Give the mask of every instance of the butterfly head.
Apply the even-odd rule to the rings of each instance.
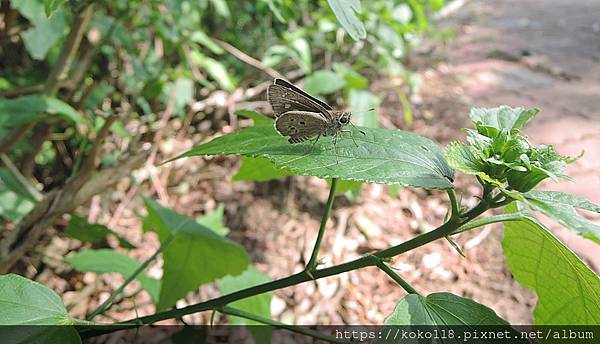
[[[340,126],[344,126],[350,123],[351,117],[352,116],[351,112],[341,112],[338,117],[338,122]]]

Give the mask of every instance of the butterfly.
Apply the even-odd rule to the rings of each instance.
[[[292,144],[300,143],[312,138],[316,137],[313,143],[313,147],[321,136],[334,136],[334,148],[337,141],[337,137],[340,133],[345,131],[350,132],[350,130],[342,130],[343,127],[350,124],[352,113],[342,111],[334,110],[326,103],[312,96],[290,83],[282,79],[275,79],[273,84],[268,87],[267,92],[267,98],[275,114],[275,128],[280,135],[288,137],[288,142]],[[359,131],[364,135],[364,131]],[[356,143],[352,136],[352,140]]]

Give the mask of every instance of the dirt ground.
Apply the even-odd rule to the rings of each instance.
[[[415,122],[413,130],[444,145],[452,140],[465,138],[459,128],[469,126],[468,109],[472,106],[496,106],[501,104],[542,108],[542,114],[525,130],[533,142],[555,144],[560,153],[577,155],[583,148],[587,153],[567,171],[578,183],[546,184],[546,188],[571,192],[600,203],[600,178],[599,174],[600,130],[598,99],[600,92],[600,22],[598,0],[582,0],[568,4],[558,0],[536,1],[479,1],[466,1],[462,8],[442,20],[443,26],[455,28],[455,37],[449,45],[434,43],[420,56],[426,61],[442,61],[417,70],[423,82],[421,93],[414,97]],[[156,197],[178,211],[194,216],[213,210],[222,202],[225,206],[225,217],[233,239],[243,244],[260,270],[275,280],[303,269],[301,256],[308,257],[318,228],[328,189],[325,181],[314,178],[296,177],[263,183],[231,182],[239,163],[237,158],[184,159],[157,169],[145,169],[138,174],[153,173],[168,187],[158,187]],[[423,294],[439,291],[449,291],[487,305],[513,324],[531,323],[536,295],[516,284],[503,262],[500,227],[489,227],[460,235],[456,240],[466,255],[464,259],[445,241],[438,241],[397,257],[392,264],[404,278]],[[392,198],[384,185],[364,185],[358,200],[351,202],[341,196],[336,199],[320,255],[326,267],[356,258],[367,252],[397,244],[442,223],[448,204],[445,193],[404,188],[397,198]],[[406,293],[383,273],[373,267],[276,291],[271,306],[274,319],[293,324],[380,324]],[[140,247],[133,253],[141,260],[151,255],[158,246],[153,234],[143,234],[135,212],[143,207],[126,182],[114,194],[95,197],[91,209],[105,208],[93,217],[98,221],[106,223]],[[123,281],[119,276],[84,274],[83,278],[61,272],[59,265],[47,275],[48,285],[64,295],[66,302],[77,304],[70,312],[79,317],[104,299]],[[381,112],[388,122],[406,130],[395,90],[384,79],[371,89],[383,97]],[[113,320],[122,320],[155,312],[146,294],[141,292],[133,301],[122,301],[108,316]],[[594,268],[600,271],[597,246],[559,229],[557,234]],[[469,177],[458,175],[458,191],[464,205],[473,205],[480,190]],[[192,146],[194,140],[177,138],[166,142],[161,149],[164,156],[171,156]],[[199,293],[191,293],[178,307],[219,295],[213,286],[204,286]],[[69,250],[69,243],[56,236],[47,250],[51,260]],[[208,323],[209,313],[186,316],[185,320],[194,323]],[[159,263],[150,269],[149,274],[159,276]],[[56,272],[62,279],[50,278]]]

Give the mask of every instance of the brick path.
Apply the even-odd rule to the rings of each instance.
[[[533,1],[511,0],[495,1],[471,0],[446,20],[458,28],[455,39],[448,51],[448,65],[441,69],[459,80],[466,94],[474,106],[496,106],[503,103],[512,106],[539,107],[543,112],[524,130],[532,143],[553,144],[561,154],[577,155],[584,149],[586,154],[568,169],[567,174],[575,179],[576,183],[565,181],[543,184],[544,188],[566,192],[585,197],[600,205],[600,0],[563,1],[559,0],[541,0]],[[596,271],[600,273],[600,248],[593,243],[547,222],[559,237],[565,242]],[[587,214],[590,218],[600,221],[600,216]]]

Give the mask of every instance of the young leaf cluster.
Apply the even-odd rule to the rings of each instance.
[[[476,108],[471,111],[470,116],[476,129],[466,129],[467,135],[467,143],[455,142],[451,143],[446,151],[446,157],[451,167],[465,173],[475,174],[485,181],[498,186],[506,185],[511,189],[523,192],[529,191],[543,180],[549,178],[555,179],[568,177],[563,175],[568,163],[573,162],[574,158],[562,156],[556,152],[552,146],[542,145],[536,147],[531,145],[521,133],[521,128],[538,113],[538,109],[511,108],[506,106],[488,109]]]

